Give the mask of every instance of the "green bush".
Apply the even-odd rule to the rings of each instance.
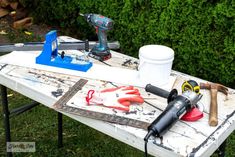
[[[175,57],[173,69],[214,82],[218,82],[226,85],[235,88],[235,63],[234,59],[235,53],[235,1],[229,0],[223,0],[219,1],[215,0],[141,0],[127,0],[123,1],[115,0],[88,0],[84,1],[80,0],[72,0],[68,1],[57,0],[43,1],[35,0],[33,4],[30,0],[22,0],[24,4],[33,10],[33,14],[38,21],[50,24],[58,25],[64,29],[68,30],[69,35],[77,34],[80,39],[96,39],[95,31],[83,18],[78,16],[78,7],[80,7],[82,13],[97,13],[112,18],[115,22],[114,29],[108,33],[108,40],[119,40],[121,44],[121,52],[136,57],[138,56],[138,51],[141,46],[148,44],[160,44],[168,46],[174,49],[175,53]]]

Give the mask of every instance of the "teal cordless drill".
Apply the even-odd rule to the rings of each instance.
[[[84,16],[87,21],[88,22],[96,28],[96,32],[98,37],[98,43],[92,48],[90,54],[88,55],[98,60],[103,61],[108,59],[112,57],[111,56],[110,50],[107,43],[107,31],[112,29],[113,27],[113,20],[109,18],[102,16],[103,15],[88,13],[90,14],[81,14],[79,15]]]

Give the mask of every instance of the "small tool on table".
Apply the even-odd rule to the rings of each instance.
[[[200,83],[200,88],[202,89],[206,89],[210,90],[211,98],[210,108],[209,117],[209,125],[212,126],[217,126],[218,124],[218,110],[217,95],[218,91],[221,92],[227,96],[228,94],[228,88],[227,88],[224,86],[220,84],[214,83]]]
[[[63,50],[60,56],[58,50],[57,32],[54,30],[46,34],[46,40],[43,47],[43,50],[40,55],[36,57],[36,63],[39,64],[57,67],[70,69],[77,70],[85,72],[92,67],[93,63],[88,60],[80,60],[68,55],[67,56]]]
[[[203,117],[204,106],[199,100],[198,102],[191,110],[184,114],[181,118],[181,120],[188,121],[195,121]],[[184,81],[181,87],[182,89],[182,93],[183,93],[188,90],[191,91],[195,92],[196,94],[200,94],[200,87],[196,81],[194,80],[186,80],[188,81]]]
[[[162,135],[170,128],[187,112],[194,108],[203,95],[199,94],[196,94],[195,92],[188,90],[187,90],[181,94],[183,95],[177,95],[177,93],[172,90],[174,92],[169,92],[157,87],[150,84],[147,84],[145,88],[146,91],[157,95],[168,99],[168,105],[164,111],[151,123],[148,128],[148,132],[144,139],[145,143],[145,156],[147,156],[147,143],[150,136],[156,136],[162,139]],[[201,114],[197,114],[197,118],[201,118]],[[176,93],[174,94],[169,94],[171,93]]]
[[[182,93],[188,90],[193,91],[198,94],[200,93],[200,87],[196,81],[192,80],[187,80],[189,81],[184,81],[182,85]]]
[[[155,86],[148,84],[145,88],[146,91],[154,94],[168,99],[168,104],[166,108],[160,116],[153,122],[149,128],[151,131],[151,128],[154,129],[158,137],[162,136],[166,131],[169,128],[187,112],[194,108],[203,95],[200,94],[196,94],[195,92],[188,90],[182,93],[182,95],[178,95],[175,91],[175,89],[174,89],[170,92],[164,90]],[[202,113],[198,114],[199,113],[195,114],[192,114],[192,119],[199,119],[202,117]]]
[[[91,53],[89,53],[89,56],[98,60],[103,61],[108,59],[111,58],[110,48],[108,47],[107,40],[107,30],[111,30],[113,27],[113,20],[107,17],[101,16],[103,15],[88,13],[90,14],[79,14],[82,16],[86,19],[86,21],[92,25],[96,28],[97,35],[99,40],[97,44],[91,49]]]

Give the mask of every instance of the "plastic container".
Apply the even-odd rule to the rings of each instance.
[[[174,51],[170,48],[166,46],[160,45],[145,45],[139,49],[139,61],[140,61],[138,69],[139,71],[139,75],[140,81],[144,83],[144,84],[148,84],[149,83],[156,86],[161,86],[166,85],[169,81],[172,65],[174,58]]]

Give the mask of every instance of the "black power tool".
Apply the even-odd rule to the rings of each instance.
[[[91,49],[91,54],[90,52],[89,56],[98,60],[103,61],[108,59],[112,57],[111,56],[110,50],[107,43],[107,31],[112,29],[114,24],[113,20],[107,17],[98,14],[94,14],[91,13],[87,14],[80,14],[82,17],[83,15],[87,22],[88,22],[96,28],[96,32],[98,37],[99,42]]]
[[[162,139],[162,135],[174,125],[184,114],[185,113],[194,107],[201,98],[203,96],[200,94],[196,94],[195,92],[188,90],[184,91],[182,95],[177,95],[177,91],[178,90],[174,89],[170,92],[164,90],[154,86],[150,84],[147,84],[145,88],[146,91],[157,95],[168,99],[168,105],[164,111],[152,122],[148,128],[148,132],[144,139],[146,144],[145,147],[145,152],[147,157],[147,142],[150,136],[156,136]]]

